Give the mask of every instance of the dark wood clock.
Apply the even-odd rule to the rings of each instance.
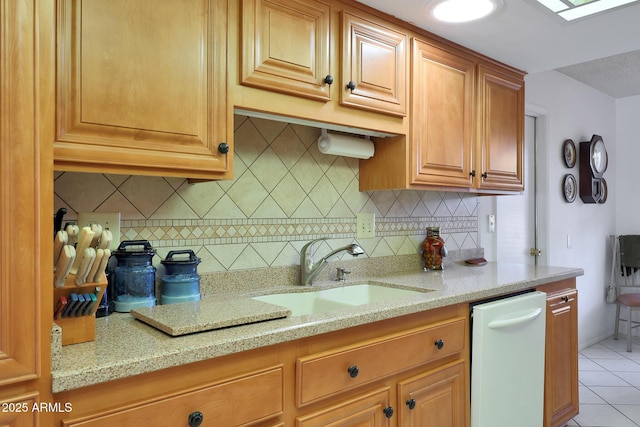
[[[601,136],[594,134],[590,141],[580,142],[579,157],[580,162],[579,167],[579,189],[580,197],[584,203],[599,203],[606,195],[603,180],[603,175],[608,166],[608,156],[604,142]]]

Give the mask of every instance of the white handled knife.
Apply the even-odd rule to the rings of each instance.
[[[101,260],[97,270],[94,277],[93,278],[93,282],[99,282],[102,278],[102,274],[105,272],[111,253],[110,249],[104,249],[104,252]]]
[[[67,276],[74,261],[76,257],[76,253],[75,248],[71,245],[65,245],[62,250],[60,256],[58,260],[56,271],[54,275],[54,285],[56,288],[60,288],[64,286]]]
[[[86,281],[90,283],[95,282],[94,278],[104,255],[104,250],[102,249],[99,249],[95,250],[95,258],[87,275],[86,276]]]
[[[78,287],[85,283],[87,275],[96,256],[96,252],[94,248],[86,247],[80,260],[80,264],[77,270],[76,275],[75,283]]]
[[[83,258],[85,251],[89,246],[95,234],[90,227],[83,227],[80,233],[76,250],[77,255],[73,265],[70,272],[72,274],[77,274],[80,263]]]
[[[64,246],[68,243],[68,236],[65,230],[59,230],[56,234],[54,242],[54,266],[57,266],[57,262],[59,258]]]

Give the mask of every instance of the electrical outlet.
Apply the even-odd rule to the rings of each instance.
[[[120,213],[87,212],[80,212],[78,215],[78,226],[81,228],[90,224],[95,223],[100,224],[104,229],[108,229],[111,231],[113,238],[109,247],[110,251],[116,250],[120,243]]]
[[[375,237],[375,213],[358,213],[356,218],[357,220],[357,229],[356,238],[371,238]]]

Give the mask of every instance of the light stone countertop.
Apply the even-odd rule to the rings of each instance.
[[[535,266],[521,264],[489,263],[483,266],[467,266],[462,263],[454,263],[442,271],[417,271],[378,276],[350,281],[346,284],[369,283],[431,290],[414,298],[352,307],[314,315],[290,317],[177,337],[172,337],[124,313],[117,313],[96,320],[96,341],[61,347],[60,328],[55,325],[52,335],[52,391],[56,393],[199,361],[391,318],[449,305],[474,301],[519,291],[548,283],[584,275],[583,270],[578,268]],[[231,293],[207,296],[210,298],[229,299],[246,298],[254,294]],[[295,290],[302,291],[310,288],[288,287],[258,292],[261,294]],[[336,282],[321,282],[312,287],[336,286]]]

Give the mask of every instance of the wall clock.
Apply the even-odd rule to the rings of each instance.
[[[605,195],[605,190],[602,177],[608,166],[608,156],[604,142],[601,136],[594,134],[590,141],[580,142],[580,151],[579,155],[580,159],[579,172],[580,186],[579,184],[580,196],[584,203],[598,203]]]

